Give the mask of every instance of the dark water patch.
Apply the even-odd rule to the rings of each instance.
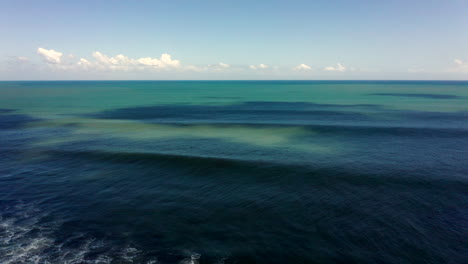
[[[387,96],[406,97],[415,97],[419,98],[436,99],[461,99],[465,98],[465,97],[453,95],[441,94],[432,94],[412,93],[372,93],[371,95]]]
[[[327,104],[304,102],[285,102],[277,101],[273,102],[263,101],[248,101],[250,102],[245,102],[239,105],[241,107],[260,109],[278,109],[301,110],[310,110],[333,109],[342,109],[340,110],[349,109],[382,109],[381,105],[371,104]]]
[[[430,138],[448,138],[452,139],[459,138],[463,138],[468,139],[468,128],[446,128],[414,127],[405,127],[383,126],[370,126],[362,125],[364,126],[340,125],[311,125],[309,126],[303,126],[313,131],[321,133],[325,135],[336,134],[344,136],[358,136],[364,138],[370,136],[391,136],[405,138],[415,138],[419,139]],[[386,138],[382,138],[383,141]]]
[[[228,105],[159,105],[113,109],[87,115],[86,117],[105,119],[117,119],[138,120],[155,123],[207,123],[212,122],[235,123],[260,123],[300,125],[315,124],[341,124],[345,125],[356,124],[371,125],[405,126],[413,124],[420,126],[432,126],[456,128],[465,126],[468,119],[468,112],[464,111],[456,112],[433,112],[385,109],[377,105],[360,104],[354,105],[319,104],[300,102],[247,102],[242,104]]]
[[[23,127],[28,124],[32,122],[35,122],[43,120],[41,119],[27,115],[19,114],[1,114],[0,117],[0,129],[15,129]]]
[[[468,120],[468,111],[445,112],[420,111],[407,111],[401,110],[403,111],[398,111],[398,115],[393,114],[395,115],[393,116],[400,116],[403,118],[415,120],[425,120],[438,122],[442,123],[445,121],[449,120],[460,121],[464,121]]]
[[[226,121],[245,120],[300,120],[317,119],[321,120],[340,119],[345,118],[355,120],[365,120],[369,118],[361,113],[353,112],[327,111],[285,110],[275,109],[277,110],[261,109],[238,109],[231,107],[203,106],[155,106],[151,107],[140,107],[112,110],[90,115],[91,117],[105,119],[150,120],[148,119],[159,120],[171,119],[174,120],[222,120]]]
[[[11,109],[0,108],[0,114],[9,113],[16,111],[17,110]]]
[[[108,110],[93,114],[95,117],[104,118],[126,119],[137,113],[151,113],[157,117],[165,114],[169,116],[180,113],[189,113],[193,112],[198,113],[214,113],[218,111],[225,111],[225,113],[233,112],[237,112],[241,113],[248,112],[264,111],[265,113],[274,112],[278,112],[278,113],[291,111],[290,114],[305,112],[309,111],[313,112],[318,111],[331,112],[352,109],[381,109],[381,106],[369,104],[342,105],[338,104],[320,104],[305,102],[278,102],[253,101],[230,105],[193,105],[183,104],[161,105],[123,108]],[[137,115],[133,117],[137,119],[151,118],[151,115],[147,116],[143,114],[141,116]]]
[[[367,105],[356,105],[352,106],[346,105],[327,105],[299,102],[247,102],[242,104],[218,106],[220,105],[161,105],[138,107],[123,108],[105,111],[85,116],[94,118],[109,119],[150,120],[217,120],[230,121],[253,120],[257,121],[278,120],[288,121],[295,120],[352,120],[359,121],[371,119],[368,115],[355,111],[350,111],[353,109],[375,109],[379,106]]]

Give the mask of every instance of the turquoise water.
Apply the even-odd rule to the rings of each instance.
[[[74,82],[0,82],[0,261],[7,263],[143,263],[324,263],[335,262],[376,263],[461,263],[466,257],[468,178],[468,82],[326,81],[104,81]]]

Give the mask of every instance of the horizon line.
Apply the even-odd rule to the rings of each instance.
[[[426,81],[431,82],[468,82],[468,79],[464,80],[433,79],[418,80],[414,79],[345,79],[341,80],[327,79],[125,79],[121,80],[105,79],[91,79],[87,80],[71,79],[52,79],[48,80],[0,80],[0,82],[42,82],[40,81],[48,82],[52,82],[81,81],[85,82],[90,81],[90,82],[95,81],[148,81],[339,81],[337,82],[344,81],[378,81],[411,82],[422,82]]]

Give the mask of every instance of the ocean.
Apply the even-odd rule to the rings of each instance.
[[[26,82],[0,82],[0,263],[329,263],[467,263],[468,257],[468,82],[442,81],[30,81]]]

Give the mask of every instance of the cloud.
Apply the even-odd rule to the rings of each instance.
[[[295,70],[310,70],[313,68],[310,66],[305,64],[301,64],[293,68]]]
[[[264,69],[270,68],[269,67],[269,66],[265,64],[259,64],[257,65],[250,65],[249,68],[253,70]]]
[[[139,64],[147,66],[150,66],[154,68],[177,68],[181,66],[180,61],[178,60],[173,60],[170,54],[162,54],[160,58],[159,59],[155,58],[148,57],[144,58],[139,58],[141,59],[136,60]],[[124,60],[126,61],[130,60],[128,58],[124,56],[125,57],[121,57],[120,60]],[[117,58],[119,55],[115,57],[119,60],[119,58]],[[129,61],[132,62],[132,60]]]
[[[455,68],[449,69],[450,72],[455,72],[468,73],[468,62],[460,60],[461,59],[454,59]]]
[[[82,58],[76,63],[79,67],[83,68],[88,69],[94,68],[100,70],[121,70],[126,71],[133,70],[156,69],[160,69],[179,68],[181,65],[180,61],[172,59],[171,54],[162,54],[159,58],[145,57],[137,59],[133,59],[121,54],[111,57],[100,52],[97,51],[92,54],[94,61]]]
[[[217,65],[219,65],[219,67],[224,68],[229,68],[230,66],[231,65],[227,64],[221,62]]]
[[[78,66],[83,68],[86,69],[86,70],[91,68],[92,66],[91,61],[90,63],[87,59],[81,58],[80,59],[77,63]]]
[[[63,53],[53,50],[48,50],[43,48],[39,48],[38,47],[37,52],[47,63],[53,64],[57,64],[61,63],[61,58],[63,54]]]
[[[185,71],[202,72],[238,73],[243,72],[249,69],[255,71],[259,74],[268,73],[279,73],[279,68],[267,64],[237,65],[232,66],[229,64],[222,62],[216,64],[202,65],[183,65],[180,60],[175,59],[169,54],[165,53],[157,57],[146,57],[134,58],[121,54],[111,56],[98,51],[93,52],[90,57],[75,57],[71,54],[67,55],[61,52],[51,49],[50,50],[39,47],[37,53],[51,70],[74,71],[93,71],[98,72],[121,71],[125,72],[160,71],[176,71],[181,72]],[[338,72],[353,71],[353,68],[348,69],[342,63],[337,63],[336,66],[329,66],[324,68],[325,71],[334,71]],[[301,63],[292,69],[296,71],[310,71],[314,69],[307,64]],[[466,63],[458,59],[454,61],[458,68],[468,72],[468,67]],[[17,57],[17,61],[28,61],[27,57]]]
[[[224,63],[220,62],[220,63],[212,65],[200,66],[188,65],[181,68],[184,70],[186,70],[198,72],[207,72],[211,71],[216,72],[224,71],[228,69],[232,68],[231,65]]]
[[[136,62],[124,55],[120,54],[114,57],[110,57],[98,51],[97,51],[92,54],[93,58],[94,56],[95,61],[94,65],[98,68],[106,70],[106,69],[115,70],[129,70],[132,66],[136,64]],[[152,66],[151,63],[151,58],[143,58],[139,60],[144,60],[148,66]],[[88,63],[84,62],[88,60],[82,58],[79,60],[89,67],[93,65],[92,63],[86,64]]]
[[[327,71],[333,71],[342,72],[346,71],[346,67],[340,63],[339,64],[338,62],[336,67],[332,66],[325,67],[324,70]]]
[[[76,70],[83,69],[88,70],[92,69],[97,70],[109,70],[116,71],[120,70],[124,71],[152,69],[173,69],[180,68],[181,64],[179,60],[172,59],[171,54],[162,54],[159,58],[145,57],[137,59],[130,58],[122,54],[119,54],[113,57],[102,53],[98,51],[92,52],[92,59],[84,58],[80,58],[78,61],[74,60],[74,56],[72,55],[63,56],[63,53],[55,50],[49,50],[42,48],[38,48],[37,52],[48,65],[54,69],[67,70]],[[220,63],[218,66],[222,68],[228,68],[229,64]]]
[[[213,65],[208,65],[207,67],[203,67],[204,69],[204,71],[211,71],[209,70],[216,71],[223,71],[231,67],[229,64],[224,63],[220,62],[220,63]]]

